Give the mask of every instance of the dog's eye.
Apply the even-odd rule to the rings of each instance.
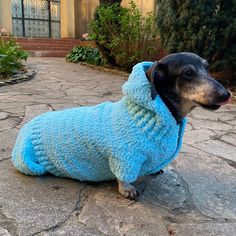
[[[195,72],[191,69],[188,69],[184,70],[184,76],[188,77],[192,77],[194,73]]]

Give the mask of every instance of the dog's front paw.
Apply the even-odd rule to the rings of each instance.
[[[126,183],[119,181],[118,180],[119,186],[119,193],[123,196],[128,199],[137,201],[139,196],[139,195],[138,191],[136,191],[135,187],[127,183]]]
[[[133,187],[129,189],[122,189],[120,192],[121,195],[128,199],[137,201],[139,196],[139,194],[136,190],[135,187],[131,186]]]

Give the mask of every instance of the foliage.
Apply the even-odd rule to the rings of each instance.
[[[100,6],[108,5],[119,4],[120,5],[122,1],[123,0],[100,0],[99,3],[100,1]]]
[[[236,0],[207,0],[201,1],[193,0],[195,1],[185,0],[181,1],[165,0],[157,0],[158,6],[157,23],[160,33],[162,46],[170,52],[191,51],[207,59],[211,65],[211,71],[218,71],[227,68],[235,68],[236,64],[236,15]]]
[[[96,32],[90,36],[91,40],[95,40],[96,44],[104,56],[109,62],[112,65],[117,66],[115,59],[111,54],[111,50],[109,46],[110,45],[105,42],[109,42],[111,41],[111,37],[109,33],[109,28],[108,28],[105,33],[105,28],[102,28],[105,26],[106,28],[110,25],[115,31],[117,35],[119,34],[120,26],[119,17],[121,13],[122,15],[122,9],[120,6],[121,1],[117,0],[113,1],[114,0],[100,0],[100,4],[98,8],[96,9],[94,18],[94,22],[91,22],[90,26],[92,30],[92,31]],[[100,15],[105,15],[106,13],[105,19]],[[98,34],[102,33],[102,35],[96,35],[98,32]],[[110,21],[106,22],[106,18]],[[104,26],[105,21],[106,23],[106,24]]]
[[[12,75],[17,73],[17,71],[23,67],[22,60],[27,60],[28,55],[25,51],[21,50],[21,48],[16,42],[14,38],[10,38],[9,41],[5,42],[4,43],[1,37],[0,39],[0,77],[8,77]]]
[[[81,62],[85,62],[90,64],[101,65],[105,64],[106,61],[105,60],[101,55],[98,49],[96,48],[81,46],[76,46],[70,51],[66,58],[67,61],[76,63]]]
[[[146,17],[142,17],[142,16],[134,1],[130,1],[130,9],[120,7],[119,3],[107,6],[102,6],[97,9],[97,20],[96,18],[89,24],[92,32],[91,38],[96,41],[96,43],[103,54],[112,65],[117,65],[129,71],[137,62],[144,60],[152,60],[157,44],[157,29],[155,23],[155,18],[153,13],[149,13]]]

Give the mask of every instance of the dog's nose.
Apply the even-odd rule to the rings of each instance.
[[[220,105],[223,105],[229,103],[231,100],[231,93],[227,90],[223,89],[225,90],[221,90],[219,94],[219,102],[216,104]]]
[[[223,90],[220,94],[221,99],[224,100],[224,101],[229,99],[231,95],[231,93],[229,91],[225,90]]]

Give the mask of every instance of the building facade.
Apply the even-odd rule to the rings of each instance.
[[[88,23],[92,20],[96,8],[99,4],[99,0],[0,0],[0,26],[1,34],[12,34],[17,37],[25,37],[56,38],[81,38],[84,33],[87,33],[88,29]],[[143,15],[155,9],[155,0],[136,0],[135,2],[139,7]],[[130,0],[122,0],[122,6],[128,7]]]

